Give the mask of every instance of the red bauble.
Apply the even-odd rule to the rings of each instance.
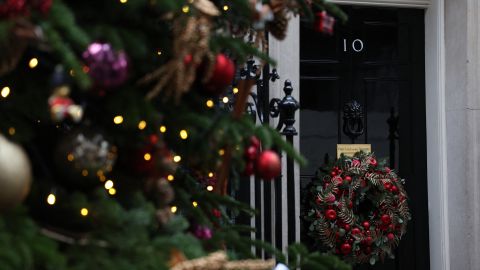
[[[341,252],[345,255],[349,254],[351,252],[352,248],[350,244],[348,243],[343,243],[340,248]]]
[[[276,152],[269,150],[265,150],[267,151],[262,152],[259,156],[256,163],[256,169],[258,174],[262,179],[266,180],[270,180],[274,178],[279,176],[281,172],[281,161],[279,156]]]
[[[393,233],[389,233],[388,235],[387,233],[387,238],[389,241],[393,241],[395,238],[394,234]]]
[[[331,194],[329,194],[329,196],[327,198],[327,202],[332,203],[333,203],[337,200],[336,199],[335,195]]]
[[[369,236],[365,238],[365,244],[368,246],[372,245],[373,241],[373,238],[370,236]]]
[[[381,220],[384,225],[387,225],[391,223],[391,217],[389,215],[385,214],[381,216]]]
[[[337,175],[337,172],[335,171],[333,171],[329,174],[333,177]]]
[[[248,161],[254,161],[256,158],[258,154],[258,148],[252,145],[248,147],[247,148],[245,151],[245,157],[246,157]]]
[[[391,191],[394,193],[398,193],[399,192],[398,188],[394,185],[391,187]]]
[[[235,66],[232,60],[223,54],[218,54],[216,57],[215,62],[211,76],[209,80],[205,83],[205,87],[209,94],[218,95],[224,91],[227,86],[231,84],[234,78],[235,72]]]
[[[254,163],[252,161],[248,161],[250,162],[247,162],[244,170],[244,174],[248,176],[253,175],[254,171],[255,171],[254,167]]]
[[[391,183],[387,182],[385,184],[384,182],[384,187],[386,190],[390,190],[392,186]]]
[[[52,5],[53,1],[54,0],[30,0],[32,7],[44,14],[48,13]]]
[[[212,213],[216,218],[220,218],[221,216],[221,211],[215,208],[213,210],[212,208]]]
[[[345,182],[346,180],[349,184],[352,180],[351,176],[345,176],[344,178]]]
[[[345,231],[350,231],[350,225],[349,224],[345,224],[344,227]]]
[[[28,13],[26,2],[25,0],[5,0],[7,1],[2,1],[2,3],[0,3],[0,18],[5,17],[14,17],[18,16],[25,15]]]
[[[362,224],[362,225],[367,231],[369,229],[370,225],[371,224],[367,221],[364,221]]]
[[[332,209],[328,209],[327,211],[326,209],[325,215],[327,219],[331,220],[335,220],[337,216],[337,215],[336,211]]]
[[[353,235],[357,235],[361,233],[361,230],[358,228],[353,228],[351,234]]]

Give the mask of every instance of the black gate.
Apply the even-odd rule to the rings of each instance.
[[[302,169],[302,186],[309,182],[316,169],[328,159],[336,158],[336,145],[340,143],[370,143],[377,156],[390,159],[391,167],[397,169],[406,182],[413,219],[409,224],[408,231],[401,243],[395,260],[388,260],[382,265],[357,267],[356,269],[405,269],[412,270],[429,269],[429,250],[427,198],[425,96],[424,45],[424,10],[351,7],[342,7],[349,16],[348,24],[337,24],[334,36],[329,37],[315,32],[305,24],[301,27],[300,62],[301,69],[300,102],[300,150],[309,160],[309,166]],[[364,130],[359,136],[348,136],[343,130],[344,112],[345,103],[357,101],[362,107]]]

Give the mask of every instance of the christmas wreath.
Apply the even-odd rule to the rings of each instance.
[[[399,178],[395,172],[383,164],[378,163],[374,155],[361,152],[351,157],[343,156],[330,167],[321,169],[308,187],[303,217],[308,227],[308,234],[315,242],[329,253],[335,253],[346,261],[355,264],[368,262],[373,265],[378,261],[383,261],[387,256],[393,258],[393,251],[406,231],[407,222],[411,217],[407,202],[407,196],[403,186],[404,180]]]

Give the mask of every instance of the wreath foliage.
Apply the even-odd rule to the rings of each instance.
[[[352,264],[363,263],[374,264],[379,261],[383,261],[387,257],[393,258],[393,252],[402,237],[406,232],[407,222],[411,217],[407,202],[407,197],[404,187],[404,181],[392,170],[383,164],[378,163],[374,155],[361,152],[351,157],[343,156],[330,167],[320,169],[307,190],[308,195],[304,207],[303,218],[307,225],[309,237],[328,252],[336,254]]]

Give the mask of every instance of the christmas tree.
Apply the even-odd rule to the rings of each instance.
[[[343,19],[342,11],[322,0],[225,1],[221,0],[134,0],[105,1],[0,0],[0,172],[0,269],[270,269],[273,261],[253,260],[252,246],[264,249],[271,257],[292,267],[302,266],[306,269],[346,269],[337,258],[309,252],[300,244],[291,245],[288,254],[282,254],[267,244],[242,235],[251,228],[232,222],[239,213],[254,215],[255,210],[229,196],[229,189],[241,184],[241,177],[255,174],[267,181],[280,175],[279,152],[285,152],[301,164],[306,161],[269,125],[257,125],[245,111],[246,102],[255,80],[242,73],[246,60],[254,56],[263,63],[275,64],[268,56],[266,34],[269,30],[276,38],[284,38],[289,16],[296,13],[312,20],[314,11],[325,10]],[[209,254],[219,250],[226,251],[228,258],[222,253]]]

